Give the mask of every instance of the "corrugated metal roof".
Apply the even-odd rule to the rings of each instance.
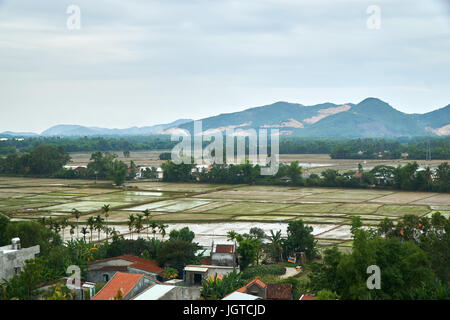
[[[244,293],[238,292],[233,292],[233,293],[229,295],[222,299],[223,300],[262,300],[260,297]]]
[[[158,284],[151,287],[134,298],[133,300],[157,300],[162,297],[167,293],[175,288],[176,288],[176,286],[170,285],[158,285]]]
[[[184,269],[185,271],[198,272],[207,272],[208,270],[208,268],[204,267],[188,266],[187,265]]]

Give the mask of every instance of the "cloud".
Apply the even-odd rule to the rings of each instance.
[[[365,26],[368,16],[366,9],[373,1],[295,0],[178,0],[124,1],[114,0],[38,1],[10,0],[0,2],[0,90],[2,114],[0,121],[0,130],[43,130],[53,124],[73,122],[88,125],[123,127],[168,122],[180,117],[199,118],[281,100],[308,104],[329,101],[338,103],[357,102],[368,96],[376,96],[407,112],[424,112],[448,104],[450,31],[448,8],[444,0],[423,1],[411,5],[409,1],[376,1],[381,10],[381,29],[372,31]],[[69,31],[66,26],[67,6],[77,4],[81,10],[81,29]],[[124,118],[124,109],[131,115]],[[145,113],[148,117],[136,116]]]

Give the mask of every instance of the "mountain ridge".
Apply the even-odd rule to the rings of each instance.
[[[369,137],[389,137],[438,135],[442,136],[450,135],[450,105],[422,114],[415,113],[409,114],[400,111],[378,98],[369,97],[356,104],[352,103],[337,104],[328,102],[308,106],[303,104],[280,101],[267,105],[248,108],[243,110],[229,113],[224,113],[202,119],[202,129],[204,133],[225,133],[227,129],[247,129],[278,128],[281,135],[308,137],[342,137],[346,138]],[[62,124],[51,127],[40,134],[4,132],[0,136],[57,136],[66,137],[89,136],[121,136],[170,134],[179,130],[186,130],[193,133],[193,119],[180,119],[170,123],[139,127],[134,127],[123,129],[112,129]]]

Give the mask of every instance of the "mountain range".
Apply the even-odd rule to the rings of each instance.
[[[388,137],[436,135],[441,136],[450,135],[450,105],[424,114],[408,114],[397,110],[382,100],[375,98],[367,98],[357,104],[350,103],[340,104],[326,103],[308,106],[285,102],[278,102],[268,105],[246,109],[238,112],[223,114],[202,119],[202,129],[204,133],[224,133],[228,129],[244,129],[274,128],[279,129],[281,135],[308,137],[344,137],[348,138],[365,137]],[[40,134],[27,133],[2,132],[0,136],[59,136],[64,137],[87,136],[119,136],[169,134],[181,130],[193,131],[193,119],[180,119],[170,123],[143,127],[135,127],[124,129],[112,129],[74,125],[57,125],[46,130]]]
[[[229,113],[202,119],[202,129],[204,133],[224,132],[228,129],[242,129],[275,128],[279,129],[281,135],[309,137],[344,137],[348,138],[363,137],[396,137],[405,136],[450,135],[450,105],[424,114],[407,114],[399,111],[380,99],[374,98],[368,98],[357,104],[350,103],[340,104],[326,103],[309,106],[284,102],[279,102],[269,105],[247,109],[241,112]],[[182,129],[193,132],[193,121],[163,131],[167,134]]]

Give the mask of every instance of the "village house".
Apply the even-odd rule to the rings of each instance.
[[[234,298],[246,298],[242,294],[250,295],[261,299],[268,300],[292,300],[292,284],[267,284],[256,278],[244,286],[238,289],[226,296],[223,300],[240,300]]]
[[[121,256],[103,259],[91,262],[87,272],[87,281],[97,283],[108,282],[116,272],[124,272],[141,274],[152,277],[156,279],[162,279],[162,274],[163,270],[156,262],[131,255],[126,254]]]
[[[40,252],[40,246],[38,245],[32,247],[26,248],[21,248],[20,238],[13,238],[10,245],[0,247],[0,282],[4,280],[9,280],[22,271],[25,266],[25,261],[31,259],[38,257]]]
[[[127,273],[121,272],[116,272],[112,278],[106,284],[91,300],[129,300],[136,296],[143,291],[149,287],[155,284],[161,284],[157,280],[142,274]]]
[[[236,243],[228,241],[215,242],[213,240],[211,250],[211,265],[237,267],[237,260]]]
[[[211,277],[218,276],[223,276],[232,272],[236,268],[228,266],[204,265],[188,265],[184,267],[183,277],[185,285],[190,286],[201,286],[203,279],[207,279]]]

